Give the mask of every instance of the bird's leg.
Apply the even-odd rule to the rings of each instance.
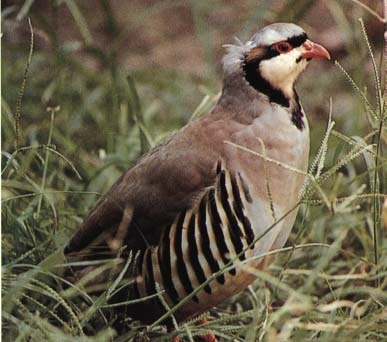
[[[215,342],[219,341],[217,340],[215,335],[212,333],[211,333],[204,335],[200,336],[201,339],[206,342]]]
[[[200,336],[200,340],[204,341],[205,342],[217,342],[216,336],[211,332],[212,333],[210,333],[203,335]],[[204,324],[208,322],[209,321],[205,318],[204,318],[200,320],[199,319],[199,324]],[[173,342],[180,342],[180,340],[179,336],[175,336],[172,341]]]
[[[211,332],[210,333],[203,335],[200,336],[201,339],[206,342],[217,342],[216,336]],[[204,318],[199,321],[200,324],[204,324],[208,322],[207,318]]]
[[[214,334],[210,333],[211,334],[208,334],[200,336],[200,339],[206,342],[217,342],[217,340]],[[175,336],[172,341],[173,342],[180,342],[180,340],[179,336]]]

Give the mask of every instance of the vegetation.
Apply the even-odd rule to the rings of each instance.
[[[167,332],[161,320],[149,327],[129,320],[121,333],[113,328],[115,317],[108,300],[117,283],[99,296],[88,294],[80,283],[73,285],[63,278],[60,269],[66,262],[60,255],[63,246],[99,197],[141,154],[180,127],[192,117],[206,112],[216,101],[221,82],[220,63],[221,45],[229,42],[233,35],[242,35],[243,40],[267,22],[292,21],[306,28],[315,41],[326,39],[336,62],[331,64],[314,62],[299,84],[299,93],[310,122],[312,136],[311,162],[296,224],[284,249],[271,252],[277,259],[268,269],[261,271],[245,268],[257,275],[257,281],[243,293],[207,313],[208,323],[186,322],[177,327],[178,335],[187,342],[210,330],[226,341],[321,341],[387,341],[387,185],[386,158],[387,89],[386,85],[387,51],[383,58],[383,30],[382,1],[349,1],[289,0],[274,6],[271,1],[242,1],[232,5],[224,1],[133,1],[127,2],[56,0],[42,2],[25,0],[2,5],[3,39],[2,79],[2,335],[5,341],[90,341],[171,340],[177,332]]]

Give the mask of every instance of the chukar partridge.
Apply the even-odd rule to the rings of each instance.
[[[254,276],[241,266],[241,261],[258,268],[262,263],[262,258],[254,258],[284,245],[295,221],[300,190],[304,181],[303,175],[283,166],[288,165],[293,169],[307,171],[309,148],[309,127],[295,88],[296,79],[314,57],[330,58],[328,51],[323,47],[311,41],[301,27],[290,23],[275,23],[260,30],[247,42],[228,46],[223,61],[223,89],[219,101],[209,113],[191,122],[140,159],[125,173],[116,182],[92,211],[64,250],[69,256],[87,252],[90,258],[108,254],[114,256],[120,249],[122,256],[128,255],[128,251],[138,255],[130,283],[119,292],[120,299],[125,300],[152,295],[156,292],[158,283],[164,299],[164,305],[158,296],[126,307],[127,315],[148,323],[153,322],[165,313],[165,302],[172,308],[207,280],[212,279],[174,312],[175,318],[182,321],[199,314],[241,291],[254,281]]]

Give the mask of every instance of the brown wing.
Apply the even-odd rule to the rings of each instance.
[[[162,229],[165,225],[170,224],[179,212],[192,206],[195,201],[206,188],[214,183],[216,162],[223,156],[224,143],[233,133],[241,128],[239,123],[231,120],[227,120],[216,111],[186,126],[178,132],[165,143],[156,147],[125,173],[117,181],[92,211],[72,238],[65,250],[68,253],[80,251],[104,233],[110,232],[115,236],[119,236],[130,249],[143,249],[147,243],[154,244],[158,242]]]

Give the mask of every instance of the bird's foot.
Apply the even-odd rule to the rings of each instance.
[[[217,340],[215,335],[213,333],[209,333],[209,334],[199,336],[201,337],[199,338],[205,342],[215,342],[219,341]]]
[[[211,332],[210,333],[203,335],[200,336],[201,339],[206,342],[217,342],[216,336]],[[208,322],[207,318],[204,318],[199,321],[202,324],[204,324]]]
[[[217,342],[216,336],[212,333],[211,333],[204,335],[200,336],[200,339],[205,342]],[[175,336],[172,341],[173,342],[180,342],[180,340],[179,336]]]
[[[200,335],[199,337],[201,341],[206,342],[216,342],[218,341],[215,335],[211,332],[209,333],[204,335]],[[206,318],[199,320],[199,324],[204,324],[208,322],[208,321]],[[180,342],[180,340],[179,336],[175,336],[172,341],[173,342]]]

